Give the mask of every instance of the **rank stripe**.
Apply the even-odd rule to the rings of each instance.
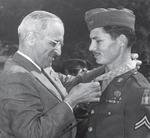
[[[148,128],[149,130],[150,128],[150,127],[145,121],[143,122],[139,125],[134,128],[137,129],[143,125],[145,124]]]
[[[135,129],[139,128],[140,127],[145,124],[148,128],[149,130],[150,128],[150,123],[145,115],[142,120],[141,120],[135,124]]]
[[[149,124],[147,125],[150,125],[150,123],[145,115],[142,119],[143,120],[141,120],[135,124],[136,126],[143,122],[144,121],[145,121]]]

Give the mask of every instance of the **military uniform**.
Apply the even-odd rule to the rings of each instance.
[[[84,126],[86,126],[86,128],[82,129],[86,132],[82,132],[82,136],[78,136],[81,138],[81,137],[88,138],[150,138],[150,85],[147,81],[143,76],[143,75],[138,72],[135,70],[131,70],[124,74],[114,78],[107,87],[102,94],[101,99],[99,103],[92,103],[88,105],[88,114],[89,112],[88,118],[83,121]]]
[[[122,27],[125,28],[129,28],[128,33],[130,32],[134,38],[135,26],[135,15],[131,10],[127,9],[120,9],[110,8],[106,9],[102,8],[98,8],[90,10],[85,13],[85,19],[88,28],[91,33],[90,35],[93,42],[92,46],[91,51],[96,53],[96,60],[99,54],[101,59],[99,62],[104,58],[109,49],[102,49],[102,47],[106,47],[110,45],[103,42],[101,35],[97,35],[100,33],[105,34],[109,34],[112,40],[115,40],[117,46],[125,52],[123,56],[115,58],[116,59],[109,60],[109,64],[115,64],[112,69],[109,65],[109,71],[104,75],[99,76],[102,83],[102,93],[101,97],[100,102],[94,103],[89,104],[87,109],[88,115],[86,119],[81,124],[84,128],[80,134],[79,138],[150,138],[150,85],[146,79],[141,74],[131,67],[130,70],[130,59],[128,59],[128,55],[132,44],[131,45],[124,39],[120,38],[122,33],[129,41],[128,36],[124,31],[118,30]],[[108,65],[108,61],[103,60],[102,64]],[[104,32],[104,33],[100,30],[93,30],[97,28],[101,28]],[[118,36],[114,38],[111,32]],[[97,40],[102,40],[102,43],[98,43]],[[106,42],[108,39],[108,43],[110,42],[108,38],[104,41]],[[115,28],[118,25],[119,29]],[[103,27],[108,27],[107,29]],[[119,32],[121,34],[116,34]],[[122,62],[121,64],[120,59]]]

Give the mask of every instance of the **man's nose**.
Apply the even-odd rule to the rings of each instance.
[[[96,46],[95,42],[92,41],[89,48],[89,51],[96,51]]]
[[[61,54],[61,45],[58,45],[55,50],[58,56],[62,55]]]

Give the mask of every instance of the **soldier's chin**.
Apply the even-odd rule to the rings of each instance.
[[[103,64],[103,63],[100,59],[96,59],[96,63],[99,64]]]

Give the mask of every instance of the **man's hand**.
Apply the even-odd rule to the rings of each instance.
[[[141,64],[142,64],[142,61],[141,60],[137,60],[139,56],[137,53],[132,53],[131,56],[131,58],[133,62],[133,66],[134,66],[138,69],[139,69]]]
[[[72,88],[68,95],[66,97],[64,101],[66,102],[73,108],[79,103],[93,102],[97,102],[100,101],[101,91],[101,90],[100,86],[98,82],[92,82],[90,83],[81,83],[76,86]]]

